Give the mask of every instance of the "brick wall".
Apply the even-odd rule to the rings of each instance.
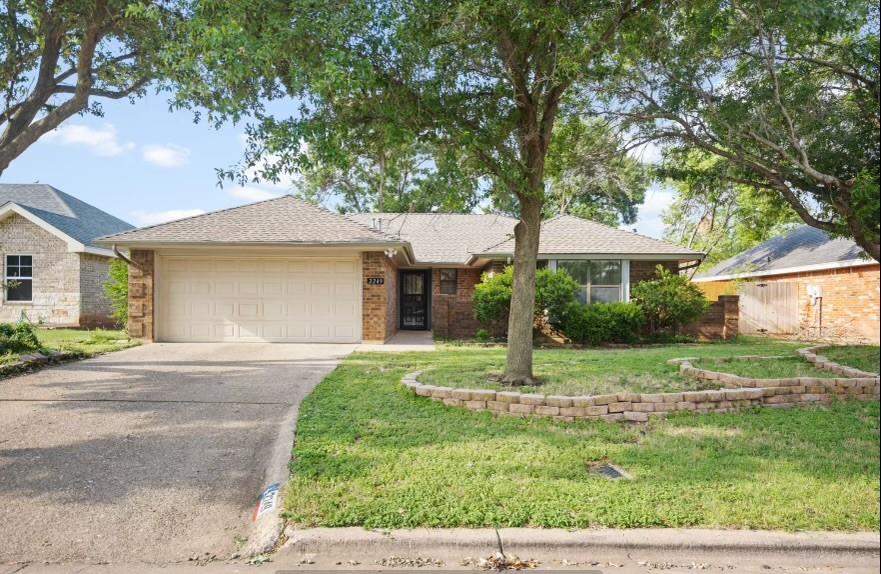
[[[670,271],[675,273],[678,272],[679,263],[676,261],[654,261],[630,260],[630,282],[631,286],[642,281],[656,279],[656,266],[661,265]]]
[[[81,306],[79,322],[80,326],[91,327],[109,327],[114,325],[115,321],[111,315],[111,306],[110,301],[105,292],[104,285],[109,278],[109,266],[112,258],[82,252],[80,256],[80,290]]]
[[[362,341],[384,342],[398,331],[397,269],[388,257],[382,252],[363,252],[362,260]],[[383,278],[385,282],[381,285],[367,285],[367,278]]]
[[[0,222],[0,269],[5,277],[6,255],[32,255],[33,261],[32,303],[6,302],[5,293],[0,301],[0,321],[18,321],[24,312],[30,321],[56,325],[78,325],[80,316],[80,254],[69,252],[67,243],[21,216],[14,214]]]
[[[820,338],[835,341],[857,343],[879,343],[879,330],[881,326],[879,304],[881,297],[879,285],[881,265],[868,265],[855,267],[764,277],[760,282],[797,282],[800,325],[798,335],[808,339]],[[812,284],[822,288],[822,333],[820,329],[820,308],[811,304],[807,290]]]
[[[473,338],[479,329],[484,328],[474,317],[473,304],[474,288],[480,280],[483,269],[457,269],[457,286],[456,293],[447,295],[440,293],[440,268],[432,269],[432,330],[434,334],[441,337],[456,338]]]
[[[701,340],[725,340],[737,337],[739,330],[739,297],[735,295],[719,295],[717,300],[711,302],[708,310],[698,321],[684,328],[683,333],[697,338]]]
[[[135,265],[129,265],[128,331],[129,336],[151,342],[154,338],[154,277],[155,259],[154,252],[150,250],[132,250],[130,257]]]

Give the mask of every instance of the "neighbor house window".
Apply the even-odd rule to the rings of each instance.
[[[544,259],[537,260],[536,267],[537,270],[546,269],[550,266],[548,260]]]
[[[5,280],[6,288],[6,300],[28,302],[32,300],[32,256],[28,255],[6,255],[6,264]]]
[[[446,295],[455,295],[457,291],[457,269],[442,269],[440,272],[440,293]]]
[[[580,283],[581,287],[578,297],[582,303],[604,303],[617,302],[623,300],[622,290],[622,262],[618,260],[558,260],[557,265],[558,269],[564,269]]]

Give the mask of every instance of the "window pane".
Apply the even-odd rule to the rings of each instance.
[[[538,269],[546,269],[548,266],[548,260],[537,260],[536,267]]]
[[[455,281],[457,272],[455,269],[441,269],[440,272],[440,277],[441,281]]]
[[[15,255],[8,255],[6,259],[6,262],[7,266],[17,266],[19,263],[19,256]]]
[[[22,277],[28,277],[28,278],[32,277],[32,268],[28,266],[27,267],[23,266],[19,266],[19,276]]]
[[[621,283],[621,262],[614,260],[604,261],[600,260],[591,262],[591,279],[593,284],[606,285],[617,285]]]
[[[442,270],[440,272],[440,293],[447,295],[455,295],[457,291],[457,270],[453,269]]]
[[[620,301],[620,287],[591,287],[591,303],[611,303]]]
[[[19,268],[16,266],[7,266],[6,274],[7,278],[14,277],[18,277],[20,276],[19,272]]]
[[[582,285],[587,285],[589,282],[589,274],[590,262],[585,260],[562,260],[557,263],[559,269],[561,268],[566,270],[572,277]]]
[[[19,256],[19,265],[24,266],[31,266],[32,264],[32,256]]]
[[[25,280],[16,280],[16,285],[8,287],[6,301],[31,301],[32,297],[32,282],[29,278]]]

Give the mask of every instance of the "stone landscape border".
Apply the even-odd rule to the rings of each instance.
[[[51,363],[66,361],[67,360],[81,358],[80,353],[65,351],[49,351],[48,354],[37,352],[29,354],[20,355],[18,359],[2,365],[0,365],[0,377],[14,374],[26,371]]]
[[[645,422],[651,417],[678,411],[707,412],[731,412],[739,409],[762,405],[774,408],[786,408],[802,404],[827,403],[834,397],[850,397],[865,401],[879,400],[879,376],[833,363],[813,353],[818,347],[800,350],[799,354],[818,367],[840,374],[849,373],[847,377],[837,378],[804,377],[781,379],[754,379],[697,368],[692,363],[696,358],[671,359],[668,363],[678,365],[681,375],[695,379],[718,381],[724,389],[651,394],[626,392],[591,396],[559,396],[484,389],[468,389],[426,385],[418,381],[419,372],[407,373],[402,380],[403,385],[417,395],[451,406],[517,417],[549,417],[560,421],[593,420]],[[727,360],[779,359],[782,357],[731,357]]]

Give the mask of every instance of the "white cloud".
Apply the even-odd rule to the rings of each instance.
[[[136,147],[134,143],[119,141],[117,130],[113,125],[109,123],[100,128],[94,128],[80,124],[66,124],[46,134],[42,140],[62,145],[80,145],[88,148],[97,155],[106,157],[117,156],[128,152]]]
[[[148,226],[198,215],[205,214],[204,210],[196,208],[197,209],[176,209],[154,212],[149,212],[141,210],[133,211],[130,215],[132,219],[137,226]]]
[[[254,186],[246,186],[242,187],[231,188],[228,192],[232,197],[250,202],[262,201],[274,198],[279,196],[279,193],[266,189],[261,189],[262,186],[252,187]]]
[[[189,161],[191,151],[187,148],[171,144],[166,145],[152,144],[142,146],[142,156],[145,161],[164,168],[177,168],[186,165]]]
[[[637,220],[635,225],[623,225],[622,229],[632,230],[635,227],[638,233],[652,237],[659,238],[663,237],[664,228],[664,224],[661,218],[662,212],[671,205],[675,197],[675,192],[669,188],[665,188],[655,185],[648,190],[644,204],[640,206]]]

